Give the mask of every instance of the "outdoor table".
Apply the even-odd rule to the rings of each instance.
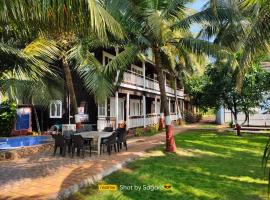
[[[98,155],[102,154],[101,153],[100,145],[101,143],[102,138],[105,138],[111,136],[113,132],[104,132],[94,131],[90,131],[88,132],[84,132],[73,134],[76,135],[80,135],[85,139],[92,139],[97,138],[98,140],[98,144],[97,142],[98,148]]]

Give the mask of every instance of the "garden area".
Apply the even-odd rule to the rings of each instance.
[[[125,199],[130,200],[166,199],[193,200],[266,200],[270,193],[270,138],[270,0],[123,0],[78,0],[74,1],[60,0],[0,0],[0,195],[0,199],[25,199],[29,200],[46,199],[97,200]]]
[[[84,189],[74,195],[70,200],[77,200],[81,199],[85,200],[114,199],[168,199],[210,200],[214,199],[225,200],[260,200],[267,199],[267,183],[261,165],[262,153],[268,137],[262,136],[258,136],[246,134],[242,137],[237,137],[234,133],[223,132],[219,133],[212,131],[200,131],[188,131],[175,136],[175,140],[178,148],[175,154],[165,154],[161,146],[150,151],[142,158],[128,165],[127,167],[104,178],[99,184],[114,184],[118,186],[118,191],[98,191],[98,184]],[[130,186],[141,186],[141,191],[131,190],[127,188],[120,189],[121,185]],[[164,190],[164,184],[172,184],[171,190]],[[143,186],[159,186],[162,188],[150,188],[143,190]]]

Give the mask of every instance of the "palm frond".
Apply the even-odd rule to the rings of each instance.
[[[211,8],[208,8],[202,11],[196,13],[192,15],[180,20],[181,21],[176,21],[171,27],[175,29],[176,28],[188,29],[191,25],[195,23],[202,24],[216,25],[217,23],[221,23],[225,21],[231,21],[237,18],[238,16],[234,9],[225,7],[218,7],[217,10],[217,14],[215,15],[214,16]]]
[[[209,55],[220,57],[229,57],[231,56],[231,52],[227,49],[225,48],[221,48],[221,46],[220,46],[204,40],[196,39],[190,37],[188,38],[182,38],[176,46],[180,47],[182,46],[187,49],[191,52],[195,54],[200,55],[204,54]]]

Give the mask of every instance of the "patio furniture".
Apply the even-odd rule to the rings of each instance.
[[[52,137],[55,139],[54,152],[54,157],[56,153],[58,146],[60,149],[60,154],[63,156],[65,156],[67,143],[66,142],[66,141],[63,135],[59,134],[55,135]]]
[[[66,143],[68,147],[68,153],[72,152],[71,151],[72,141],[72,136],[74,135],[75,131],[71,130],[63,130],[63,132],[62,133],[66,141]]]
[[[111,154],[112,148],[114,148],[116,154],[117,150],[116,149],[117,140],[116,142],[117,133],[115,132],[113,132],[112,135],[106,138],[103,138],[102,142],[101,140],[100,148],[103,148],[105,144],[107,147],[107,151],[110,156]]]
[[[123,144],[126,148],[127,151],[127,130],[126,132],[125,128],[119,128],[116,130],[117,134],[117,148],[119,152],[122,148],[122,146]]]
[[[75,149],[77,149],[77,156],[80,156],[80,150],[82,150],[82,155],[84,159],[85,152],[85,148],[87,144],[89,146],[90,154],[91,157],[91,143],[92,139],[83,140],[85,139],[80,135],[73,135],[72,138],[72,158],[74,157]]]
[[[112,135],[113,132],[104,132],[94,131],[91,131],[87,132],[76,133],[73,135],[81,135],[84,139],[88,139],[88,138],[92,139],[96,139],[97,141],[97,150],[99,156],[101,152],[100,150],[100,146],[102,138],[106,138]]]
[[[76,131],[77,133],[91,131],[93,130],[93,128],[91,124],[82,124],[80,128],[78,129],[76,129]]]

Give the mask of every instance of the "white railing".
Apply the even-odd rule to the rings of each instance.
[[[130,71],[126,71],[125,73],[124,71],[123,78],[123,82],[129,84],[137,86],[144,87],[144,84],[143,77]]]
[[[144,81],[143,76],[140,75],[131,71],[125,71],[123,75],[123,83],[128,84],[135,86],[141,87],[143,90],[144,86]],[[145,89],[147,89],[156,91],[160,92],[159,85],[158,81],[155,80],[148,77],[145,77]],[[174,95],[174,89],[166,85],[165,88],[167,93]],[[179,96],[183,96],[183,90],[177,90],[177,95]]]
[[[147,114],[145,121],[146,119],[145,124],[147,126],[157,124],[159,121],[159,116],[155,114],[149,114],[148,116]]]
[[[174,94],[174,89],[172,88],[167,85],[166,85],[165,89],[166,87],[166,92],[172,94]]]
[[[143,126],[143,116],[133,116],[129,118],[129,128],[143,127],[141,126]]]
[[[171,113],[170,117],[171,115],[171,120],[173,121],[177,120],[177,114],[175,113]]]
[[[114,130],[116,126],[115,122],[115,119],[113,118],[108,118],[110,119],[106,118],[98,118],[97,123],[97,129],[98,131],[102,131],[105,127],[113,127]]]
[[[148,77],[146,77],[145,82],[145,88],[157,91],[159,91],[159,83],[155,80]]]

